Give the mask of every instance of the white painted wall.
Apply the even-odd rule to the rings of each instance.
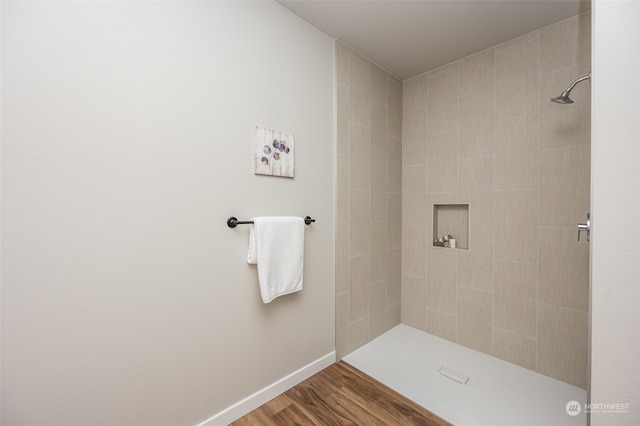
[[[274,2],[4,2],[2,12],[2,424],[117,425],[193,425],[334,351],[333,41]],[[318,221],[306,229],[304,290],[265,305],[260,300],[255,267],[246,264],[248,227],[227,228],[226,218],[271,215],[313,215]],[[296,137],[296,176],[294,180],[252,175],[252,128],[257,124],[293,132]]]
[[[640,425],[640,77],[640,3],[635,1],[602,1],[596,0],[593,10],[592,151],[592,252],[591,385],[590,402],[598,404],[630,404],[628,413],[591,413],[591,425]]]

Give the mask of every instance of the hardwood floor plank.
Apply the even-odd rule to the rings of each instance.
[[[258,410],[254,410],[254,411],[250,413],[233,423],[231,423],[235,426],[277,426],[273,422],[269,416],[265,416],[263,413]]]
[[[450,426],[452,425],[353,367],[341,361],[330,366],[258,408],[230,425],[233,426],[283,426],[298,425],[321,426],[393,426]]]
[[[266,403],[261,407],[261,411],[263,411],[265,415],[271,418],[276,415],[281,411],[289,407],[296,403],[284,393]]]
[[[355,394],[374,402],[376,406],[384,406],[387,411],[392,414],[397,424],[416,425],[441,424],[448,424],[429,411],[407,399],[384,385],[345,363],[343,363],[338,366],[345,376],[346,384]]]
[[[358,425],[353,420],[336,411],[328,402],[328,397],[322,398],[316,390],[316,382],[312,380],[308,380],[289,390],[287,394],[298,403],[310,411],[318,422],[323,425]]]
[[[317,392],[320,397],[328,397],[332,394],[336,392],[343,384],[343,380],[337,380],[336,376],[331,374],[331,368],[325,368],[313,376],[313,385]]]
[[[250,413],[237,420],[233,423],[233,425],[238,426],[251,426],[253,425],[249,419],[249,416],[252,414]]]
[[[389,425],[390,424],[403,424],[402,422],[405,416],[401,413],[399,413],[391,406],[387,405],[383,402],[377,402],[372,409],[371,400],[362,395],[358,394],[348,387],[345,387],[341,393],[342,397],[350,402],[351,406],[366,413],[379,424]]]
[[[297,425],[305,425],[322,426],[300,409],[300,407],[296,405],[291,405],[277,413],[274,417],[274,419],[278,425],[284,426]]]
[[[338,394],[335,394],[330,397],[330,403],[335,405],[335,411],[342,413],[343,416],[352,419],[353,422],[358,425],[389,425],[394,424],[393,422],[383,421],[379,413],[371,411],[349,399],[349,395],[342,393]]]

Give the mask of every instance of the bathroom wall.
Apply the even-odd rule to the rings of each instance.
[[[589,211],[590,171],[590,82],[583,82],[572,91],[573,105],[550,104],[549,98],[559,95],[573,80],[590,72],[590,13],[585,13],[480,52],[403,82],[402,283],[402,322],[415,327],[586,389],[587,377],[589,278],[589,244],[584,236],[577,242],[577,223],[584,222]],[[469,203],[469,250],[433,248],[432,211],[432,205],[444,203]]]
[[[401,209],[402,159],[402,84],[386,71],[342,43],[336,42],[337,91],[337,180],[336,237],[336,349],[338,359],[364,344],[400,322]]]
[[[333,40],[274,2],[215,2],[2,2],[2,402],[0,423],[8,425],[195,425],[319,359],[333,361],[334,335],[334,48]],[[233,215],[243,220],[258,215],[312,215],[318,222],[306,227],[304,290],[263,305],[254,266],[246,265],[248,227],[227,228],[226,219]],[[252,135],[255,124],[290,131],[296,135],[296,179],[254,176],[252,157]],[[228,424],[221,419],[208,424]]]
[[[624,412],[595,408],[590,415],[590,425],[595,426],[640,424],[640,312],[640,237],[640,166],[640,62],[640,2],[605,2],[595,1],[593,11],[593,96],[592,215],[593,219],[592,246],[591,342],[589,402],[593,404],[629,404]]]

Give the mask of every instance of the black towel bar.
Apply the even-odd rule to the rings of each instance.
[[[227,220],[227,224],[229,228],[234,228],[238,225],[247,224],[252,224],[255,222],[251,221],[240,221],[235,217],[229,217]],[[309,216],[306,216],[304,219],[305,224],[308,225],[315,221],[317,221]]]

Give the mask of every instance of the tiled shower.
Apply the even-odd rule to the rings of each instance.
[[[567,85],[590,70],[590,13],[584,13],[401,82],[343,44],[337,44],[338,153],[337,252],[337,356],[342,357],[400,322],[580,387],[587,388],[588,284],[589,245],[584,236],[577,242],[577,223],[586,221],[590,200],[590,83],[579,84],[572,93],[573,105],[550,104],[549,99],[559,94]],[[466,248],[433,247],[433,205],[468,205],[468,227],[455,232],[468,232]]]
[[[402,123],[402,83],[366,58],[338,42],[336,46],[337,60],[337,161],[336,272],[337,354],[340,358],[401,322],[400,296],[401,292]]]

